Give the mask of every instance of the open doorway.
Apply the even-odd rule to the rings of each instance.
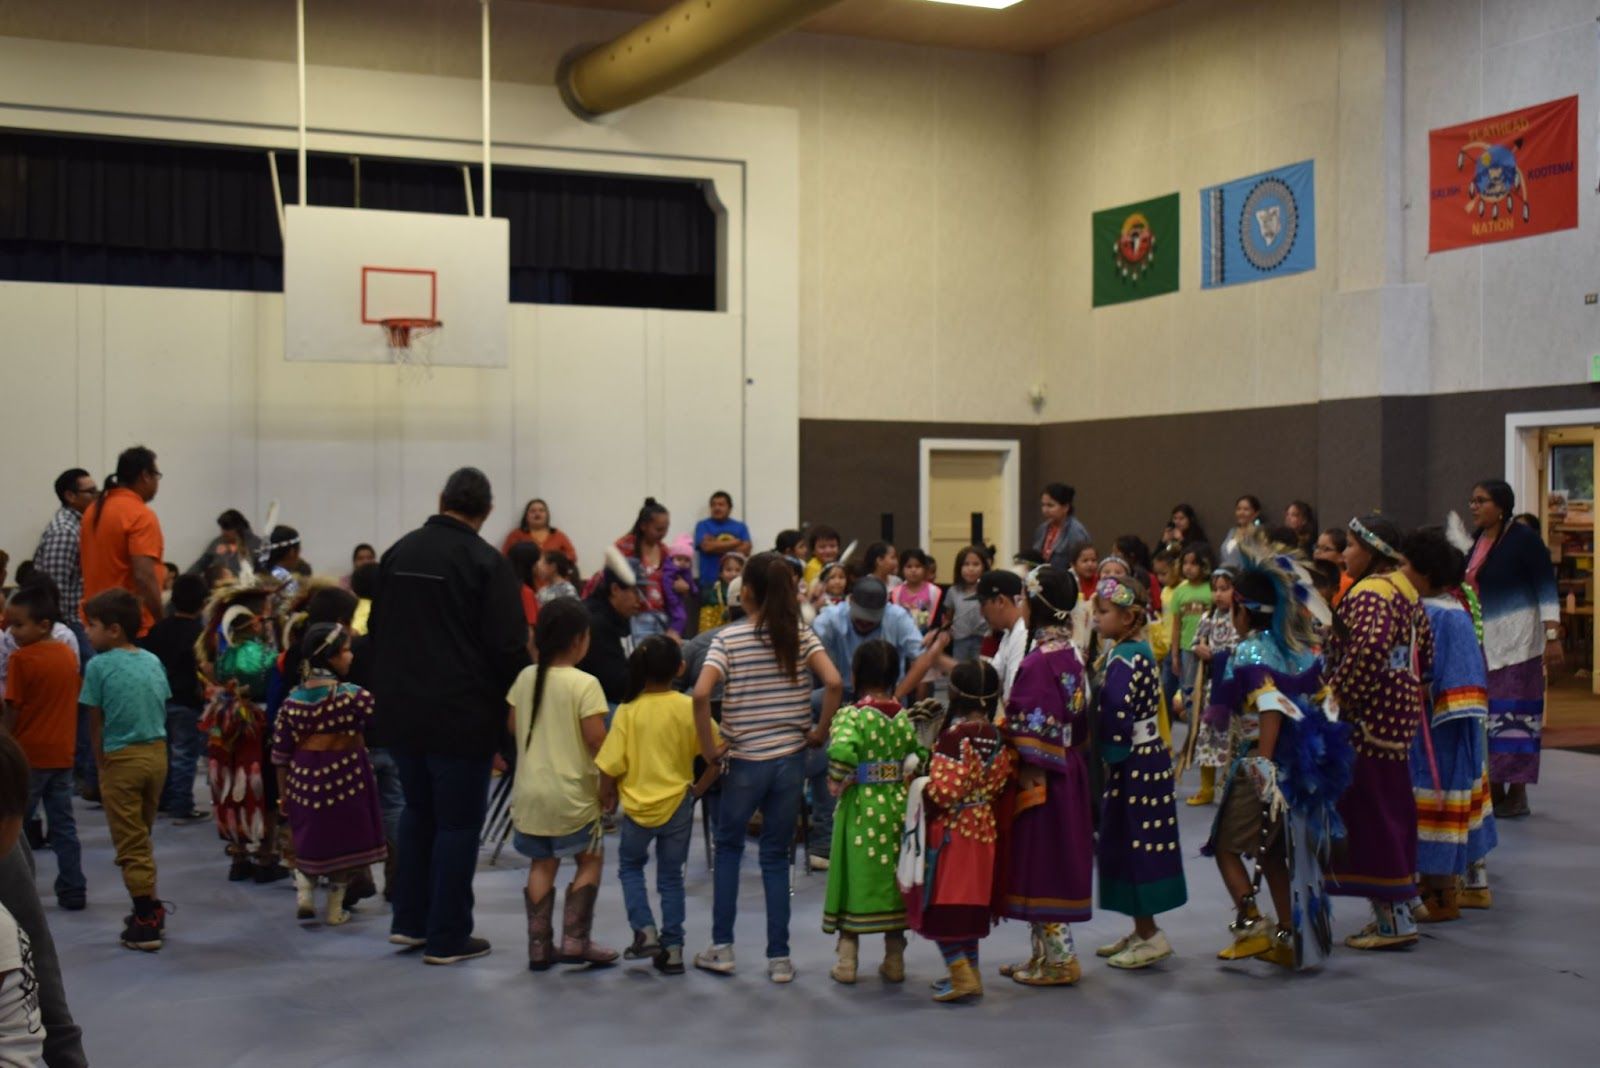
[[[1600,442],[1600,412],[1582,423],[1521,428],[1521,454],[1524,483],[1519,499],[1535,514],[1556,571],[1560,607],[1564,665],[1549,672],[1545,722],[1547,747],[1600,745],[1600,678],[1595,669],[1600,660],[1600,637],[1595,628],[1597,534],[1600,530],[1600,510],[1596,503],[1596,449]]]
[[[1018,544],[1020,444],[1015,440],[951,439],[921,439],[919,536],[926,551],[939,562],[940,581],[955,581],[955,575],[947,573],[960,549],[977,541],[1007,553]]]

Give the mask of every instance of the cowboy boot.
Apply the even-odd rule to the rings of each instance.
[[[885,933],[885,956],[878,973],[885,982],[900,983],[905,980],[905,953],[908,939],[903,931],[893,931]]]
[[[543,971],[549,969],[555,961],[552,926],[554,901],[554,890],[552,886],[539,901],[535,902],[525,888],[524,895],[527,926],[529,971]]]
[[[836,950],[836,962],[830,971],[831,978],[842,984],[849,985],[855,984],[857,977],[859,945],[859,936],[849,933],[840,933]]]
[[[579,887],[569,885],[566,891],[564,906],[563,937],[559,959],[560,963],[570,963],[603,966],[614,964],[620,955],[617,951],[593,942],[590,938],[598,887],[594,885]]]

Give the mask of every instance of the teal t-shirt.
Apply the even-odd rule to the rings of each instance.
[[[156,655],[141,649],[116,648],[96,655],[86,665],[79,701],[83,705],[102,708],[103,714],[102,749],[108,754],[129,746],[165,738],[166,706],[170,691],[165,670]]]
[[[1164,596],[1164,606],[1168,612],[1177,615],[1180,622],[1180,648],[1185,651],[1193,647],[1199,623],[1212,606],[1213,598],[1210,583],[1183,581]]]

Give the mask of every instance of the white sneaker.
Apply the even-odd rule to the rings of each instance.
[[[778,984],[786,984],[792,982],[795,976],[795,970],[790,957],[779,957],[768,959],[768,977],[771,982]]]
[[[1173,955],[1173,949],[1163,931],[1158,930],[1150,939],[1132,938],[1126,948],[1121,952],[1111,957],[1107,962],[1110,966],[1130,970],[1148,967]]]
[[[1110,958],[1123,952],[1135,938],[1134,933],[1130,933],[1112,943],[1097,948],[1096,955],[1102,958]]]
[[[730,975],[734,973],[736,966],[733,944],[712,944],[703,951],[695,955],[693,962],[696,968],[723,975]]]

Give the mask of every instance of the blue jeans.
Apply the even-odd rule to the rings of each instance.
[[[392,933],[426,938],[425,953],[445,957],[461,951],[473,930],[473,882],[478,856],[478,844],[487,810],[492,755],[458,756],[391,750],[403,785],[405,807],[399,823],[399,854],[393,898]]]
[[[767,761],[730,760],[728,773],[723,777],[716,832],[712,942],[719,944],[732,944],[739,888],[739,872],[749,820],[758,809],[764,816],[759,849],[767,922],[767,958],[787,957],[790,908],[788,873],[793,838],[804,786],[805,755],[804,751]]]
[[[830,857],[833,833],[833,819],[837,801],[828,790],[828,759],[826,747],[806,751],[806,792],[811,811],[806,845],[808,855],[826,859]],[[813,722],[819,722],[824,690],[815,689],[812,696]]]
[[[656,842],[656,883],[662,911],[660,942],[662,946],[682,946],[684,941],[685,895],[684,884],[685,868],[694,827],[695,798],[687,791],[680,806],[664,825],[652,828],[641,827],[624,813],[619,817],[619,876],[630,927],[636,931],[656,926],[647,891],[644,871],[651,842]]]
[[[635,615],[630,622],[630,630],[633,641],[637,643],[650,636],[664,634],[670,629],[668,615],[664,612],[656,612],[644,611]]]
[[[74,757],[74,770],[77,778],[84,783],[86,789],[97,793],[99,788],[98,766],[95,760],[92,748],[91,730],[89,706],[79,704],[77,712],[77,736]]]
[[[81,865],[81,852],[73,809],[73,769],[33,770],[30,774],[28,812],[30,818],[42,801],[49,835],[49,845],[57,857],[58,873],[54,886],[57,897],[82,897],[86,890],[86,881]]]
[[[203,739],[198,729],[199,710],[174,702],[168,702],[166,706],[166,725],[169,757],[168,774],[163,787],[160,804],[161,810],[173,816],[185,816],[195,809],[194,784],[198,760],[203,747]]]
[[[398,767],[394,757],[387,748],[375,748],[367,751],[375,775],[385,837],[393,850],[398,842],[401,817],[405,807],[405,795]]]

